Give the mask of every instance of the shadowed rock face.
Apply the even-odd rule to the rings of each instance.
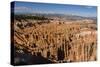
[[[42,64],[53,63],[55,63],[47,59],[42,56],[41,55],[38,51],[37,55],[38,54],[37,56],[29,54],[30,53],[21,54],[23,53],[17,53],[15,57],[14,58],[15,63],[14,61],[15,65],[27,65],[38,64]]]
[[[74,21],[73,21],[69,23],[66,20],[67,24],[62,21],[63,23],[60,21],[56,23],[55,22],[57,21],[53,20],[50,22],[51,20],[48,19],[48,22],[45,18],[45,20],[28,20],[28,18],[26,22],[26,20],[19,20],[21,21],[15,20],[13,26],[14,24],[14,41],[15,53],[14,60],[16,65],[34,64],[38,64],[53,63],[71,62],[85,61],[89,61],[96,60],[96,56],[97,42],[97,33],[93,33],[97,31],[93,27],[96,27],[94,23],[90,21],[90,22],[88,21],[84,23],[85,22],[80,20]],[[83,35],[82,37],[84,31],[85,33],[84,37]],[[37,23],[33,23],[35,22],[39,22]],[[40,22],[44,22],[43,23],[39,23]],[[29,22],[30,21],[32,22]],[[92,26],[92,29],[91,27]]]

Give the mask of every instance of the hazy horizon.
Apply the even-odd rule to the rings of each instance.
[[[97,17],[97,7],[95,6],[90,6],[76,5],[62,4],[56,4],[46,3],[42,3],[28,2],[23,2],[15,1],[15,3],[14,8],[10,8],[13,9],[14,9],[14,13],[17,14],[29,14],[34,13],[49,14],[60,14],[69,15],[73,15],[87,17]]]

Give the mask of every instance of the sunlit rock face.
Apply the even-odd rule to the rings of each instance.
[[[63,20],[65,21],[59,21],[60,18],[52,20],[49,19],[41,20],[25,19],[27,20],[19,19],[21,20],[15,19],[14,22],[14,38],[15,56],[15,64],[33,64],[50,63],[54,63],[71,62],[88,61],[96,60],[97,58],[96,59],[97,41],[97,31],[96,24],[91,20],[86,19],[82,20],[73,21],[69,20],[71,21]]]

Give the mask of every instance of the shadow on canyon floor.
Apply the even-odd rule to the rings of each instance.
[[[40,55],[42,54],[38,53],[37,56],[29,54],[25,54],[17,53],[18,54],[14,56],[16,56],[14,59],[14,65],[31,65],[42,64],[46,64],[55,63],[47,59]]]

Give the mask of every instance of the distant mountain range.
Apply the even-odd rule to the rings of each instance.
[[[89,19],[97,21],[97,17],[86,17],[74,15],[70,15],[66,14],[68,15],[64,14],[53,14],[41,13],[32,13],[20,14],[21,13],[15,15],[22,15],[35,16],[43,16],[47,18],[54,19],[56,17],[57,18],[61,18],[65,20],[76,20]]]

